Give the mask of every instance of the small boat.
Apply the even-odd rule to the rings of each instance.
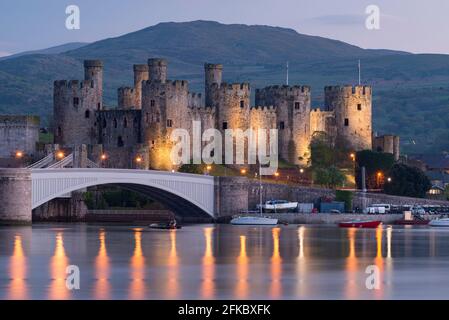
[[[339,227],[344,228],[377,228],[381,223],[381,221],[370,221],[356,220],[352,220],[354,221],[341,222],[339,223]]]
[[[277,225],[278,223],[278,219],[273,218],[248,216],[240,216],[232,219],[230,222],[233,225]]]
[[[262,209],[263,211],[268,212],[285,212],[292,211],[296,210],[298,206],[298,202],[290,202],[286,200],[269,200],[271,201],[266,201],[266,203],[262,205],[257,205],[257,209],[263,208]]]
[[[175,222],[177,221],[175,220],[172,221],[164,223],[154,223],[149,225],[149,228],[154,229],[158,229],[171,230],[180,229],[183,227]]]
[[[436,227],[449,227],[449,218],[444,218],[442,219],[432,220],[429,224],[429,226]]]

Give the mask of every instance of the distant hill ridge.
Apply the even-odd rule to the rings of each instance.
[[[169,62],[169,78],[188,80],[192,91],[201,91],[203,80],[203,62],[224,63],[224,81],[250,81],[253,88],[274,84],[282,84],[285,80],[285,62],[290,61],[290,83],[312,85],[313,106],[321,106],[324,85],[351,84],[357,83],[357,61],[361,58],[363,82],[374,86],[374,127],[376,131],[400,134],[405,150],[422,152],[423,148],[433,151],[449,150],[449,65],[449,55],[418,55],[400,51],[364,49],[341,41],[301,34],[292,29],[260,25],[226,24],[210,21],[193,21],[189,22],[164,22],[138,31],[80,46],[57,52],[24,55],[0,60],[0,113],[30,113],[40,115],[47,119],[52,111],[52,101],[53,81],[59,79],[81,79],[83,70],[82,63],[83,59],[103,59],[105,66],[105,104],[116,105],[116,88],[132,83],[132,64],[146,62],[149,57],[165,57]]]

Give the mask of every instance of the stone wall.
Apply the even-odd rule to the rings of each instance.
[[[39,129],[40,121],[39,117],[33,116],[5,115],[0,115],[0,158],[7,158],[14,157],[17,151],[22,151],[27,157],[33,157],[36,152],[36,145],[39,140]]]
[[[220,187],[218,190],[222,193],[217,193],[219,205],[219,216],[234,215],[246,210],[255,210],[260,201],[260,192],[262,189],[262,203],[274,199],[279,199],[293,201],[303,203],[316,203],[322,197],[333,199],[335,198],[335,190],[320,188],[315,188],[282,184],[270,183],[263,182],[261,190],[258,180],[250,180],[243,177],[219,177]],[[428,199],[401,197],[382,194],[370,193],[364,194],[360,192],[354,192],[353,207],[361,208],[375,203],[379,204],[382,203],[394,205],[438,205],[449,206],[449,201],[441,201]]]
[[[0,169],[0,224],[30,224],[32,219],[31,212],[31,171],[26,169]]]

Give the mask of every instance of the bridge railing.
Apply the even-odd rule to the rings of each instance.
[[[73,154],[71,154],[61,160],[47,167],[50,168],[64,168],[64,167],[73,163]]]
[[[51,153],[47,155],[47,156],[36,162],[27,167],[27,168],[31,169],[35,169],[47,167],[49,165],[54,161],[54,155],[55,154]]]

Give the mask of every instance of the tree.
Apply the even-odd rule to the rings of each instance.
[[[197,174],[203,174],[204,172],[204,166],[200,164],[183,164],[178,170],[178,172],[188,173]]]
[[[334,188],[340,186],[342,186],[346,180],[346,178],[342,172],[337,168],[333,166],[332,166],[328,168],[318,168],[314,169],[314,182],[317,184],[325,186],[329,188]]]
[[[328,166],[334,165],[335,157],[335,153],[327,136],[325,133],[316,133],[312,139],[310,146],[310,159],[312,167],[321,168],[330,167]]]
[[[365,150],[357,152],[356,157],[356,180],[358,188],[361,189],[362,187],[362,167],[365,167],[366,179],[366,187],[369,189],[375,189],[382,188],[385,176],[390,170],[394,164],[395,160],[393,155],[388,153],[384,153],[368,150]],[[379,180],[378,174],[382,174],[381,175]]]
[[[391,182],[385,184],[385,193],[393,195],[423,198],[425,197],[427,192],[432,186],[429,178],[425,175],[423,171],[418,168],[409,166],[402,164],[396,164],[390,169],[389,175],[391,178]]]

